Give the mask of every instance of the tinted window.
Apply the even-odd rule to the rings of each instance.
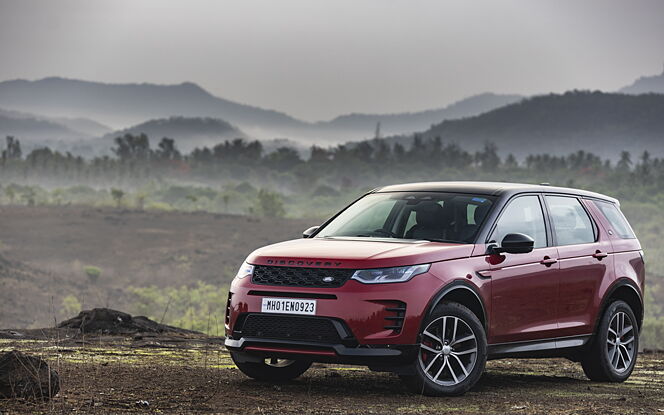
[[[549,208],[552,224],[556,238],[557,246],[590,243],[595,242],[595,233],[592,221],[578,199],[572,197],[556,196],[546,196],[547,203]]]
[[[534,248],[546,247],[546,234],[544,218],[538,196],[521,196],[509,202],[508,206],[503,211],[489,240],[500,243],[506,234],[513,233],[519,233],[526,234],[535,240]]]
[[[596,205],[604,215],[611,225],[614,231],[620,238],[627,239],[636,238],[635,234],[621,212],[615,204],[607,202],[594,201]]]
[[[339,237],[386,238],[467,243],[474,242],[475,236],[492,205],[493,198],[482,196],[436,192],[437,193],[413,192],[377,193],[367,195],[349,207],[327,225],[318,233],[316,237]]]

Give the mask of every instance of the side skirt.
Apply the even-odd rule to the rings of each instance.
[[[495,359],[513,357],[563,357],[570,358],[576,350],[582,347],[588,343],[593,335],[576,336],[531,341],[510,343],[492,344],[488,345],[488,359]]]

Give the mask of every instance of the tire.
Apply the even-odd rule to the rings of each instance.
[[[595,335],[590,346],[584,355],[581,361],[584,372],[591,381],[615,382],[622,382],[629,378],[634,368],[638,354],[639,336],[639,329],[636,318],[630,306],[623,301],[614,301],[609,305],[600,321]],[[622,335],[617,338],[621,340],[616,344],[616,331],[621,328]]]
[[[308,361],[277,359],[266,358],[263,362],[244,362],[237,360],[231,351],[231,357],[239,370],[249,377],[260,381],[275,382],[285,382],[297,378],[309,369],[312,363]]]
[[[449,396],[462,395],[474,386],[483,374],[487,356],[487,344],[485,331],[477,316],[466,307],[458,303],[452,302],[446,302],[437,306],[423,325],[420,335],[420,348],[413,366],[414,375],[402,376],[401,379],[412,392],[429,396]]]

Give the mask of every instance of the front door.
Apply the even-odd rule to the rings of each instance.
[[[486,259],[491,265],[491,273],[492,310],[490,322],[489,344],[534,340],[556,336],[557,322],[557,304],[559,283],[558,250],[550,245],[540,197],[536,195],[526,195],[513,198],[503,210],[494,227],[489,242],[499,244],[504,236],[509,233],[522,233],[531,237],[535,240],[533,252],[523,254],[513,254],[491,255]]]

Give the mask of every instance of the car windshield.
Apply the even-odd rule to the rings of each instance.
[[[474,241],[478,231],[493,203],[494,198],[489,196],[436,192],[393,192],[369,194],[352,204],[318,232],[316,236],[321,238],[344,237],[377,238],[390,238],[406,240],[424,240],[437,242],[470,243]]]

